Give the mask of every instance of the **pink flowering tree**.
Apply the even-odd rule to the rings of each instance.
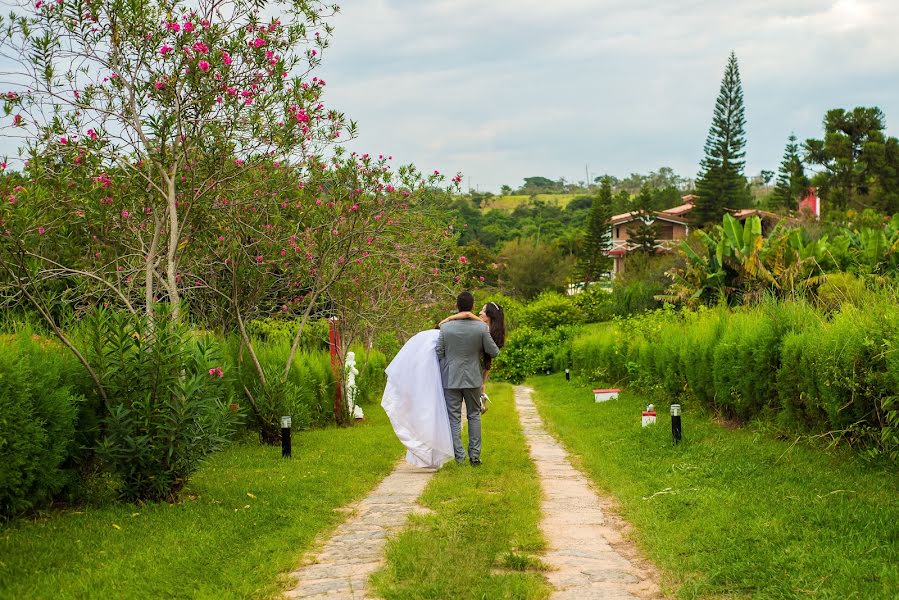
[[[21,139],[21,149],[22,183],[10,188],[0,210],[0,263],[10,296],[31,302],[85,365],[104,396],[103,379],[57,325],[59,313],[100,303],[153,320],[157,303],[170,303],[172,317],[236,329],[264,390],[287,379],[304,325],[312,318],[356,306],[362,322],[374,324],[376,311],[398,306],[413,291],[444,289],[451,274],[440,262],[447,258],[448,247],[434,213],[444,192],[436,188],[442,176],[423,177],[411,167],[391,170],[389,158],[346,154],[337,143],[355,135],[355,124],[324,104],[325,81],[312,75],[332,34],[325,20],[338,8],[315,1],[269,2],[262,0],[127,3],[120,0],[36,0],[0,21],[0,53],[22,69],[4,79],[4,134]],[[289,359],[275,378],[260,366],[244,323],[249,319],[272,313],[302,320]],[[266,17],[273,9],[283,11],[280,18]],[[273,418],[257,409],[261,421]],[[381,289],[381,276],[392,282]]]

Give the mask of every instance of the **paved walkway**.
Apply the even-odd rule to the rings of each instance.
[[[369,496],[346,509],[354,515],[336,529],[333,535],[309,562],[290,574],[299,580],[295,588],[285,593],[285,598],[356,600],[370,597],[366,594],[368,576],[384,564],[384,551],[388,535],[404,526],[410,513],[415,509],[417,500],[435,471],[412,467],[403,461]]]
[[[541,508],[543,516],[541,526],[548,544],[548,552],[541,558],[554,569],[547,572],[547,578],[556,591],[551,597],[556,600],[631,599],[661,598],[657,586],[630,561],[610,545],[608,540],[621,538],[605,520],[599,498],[582,473],[572,466],[564,449],[546,431],[542,421],[531,399],[532,389],[516,385],[514,389],[515,402],[527,441],[540,478],[544,496]]]

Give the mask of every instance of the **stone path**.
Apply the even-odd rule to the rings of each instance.
[[[531,458],[535,462],[543,490],[541,527],[548,543],[548,552],[541,558],[553,568],[547,572],[547,579],[555,589],[552,599],[559,600],[618,599],[662,598],[657,587],[645,570],[636,568],[635,564],[612,546],[608,540],[617,540],[621,537],[610,525],[604,515],[600,499],[590,485],[584,475],[572,466],[565,451],[555,439],[546,432],[542,421],[531,399],[532,389],[516,385],[514,389],[515,402],[529,447]]]
[[[384,564],[384,551],[388,535],[404,526],[408,516],[417,506],[416,502],[435,471],[410,467],[404,460],[369,496],[346,509],[354,515],[338,528],[313,559],[290,574],[299,581],[293,589],[285,593],[285,598],[356,600],[370,597],[366,594],[368,576]]]

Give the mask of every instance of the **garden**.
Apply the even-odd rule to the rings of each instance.
[[[876,208],[859,209],[826,178],[824,191],[845,202],[829,221],[787,212],[774,228],[699,204],[706,217],[672,253],[636,250],[613,283],[605,278],[612,206],[649,213],[681,195],[671,169],[643,178],[579,189],[531,176],[513,204],[461,194],[461,177],[394,163],[392,155],[349,151],[357,124],[328,103],[318,71],[338,7],[316,2],[36,2],[0,19],[2,52],[19,58],[18,82],[1,96],[3,127],[20,142],[21,156],[0,163],[0,533],[0,597],[277,597],[293,585],[290,574],[402,460],[402,449],[380,405],[387,365],[412,333],[434,327],[465,288],[503,308],[509,336],[490,373],[484,469],[449,466],[434,474],[406,527],[389,540],[369,586],[385,598],[544,598],[550,595],[547,537],[541,527],[541,480],[518,422],[513,384],[533,387],[541,419],[629,528],[624,537],[659,569],[659,593],[672,597],[888,597],[899,588],[899,287],[899,216],[886,215],[894,200],[886,178],[872,186]],[[684,412],[684,439],[672,445],[664,414],[677,402]],[[625,389],[619,400],[595,405],[589,390],[600,385]],[[649,403],[659,407],[659,424],[643,430],[637,417]],[[809,155],[825,164],[833,131]],[[829,127],[847,114],[830,112]]]

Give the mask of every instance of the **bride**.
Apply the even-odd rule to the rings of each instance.
[[[388,416],[398,438],[407,449],[406,459],[411,465],[419,467],[439,467],[454,458],[453,446],[438,357],[436,351],[439,328],[419,332],[409,339],[386,368],[387,380],[381,404]],[[495,303],[491,302],[483,306],[478,316],[468,311],[460,312],[444,319],[438,326],[450,320],[463,319],[480,319],[488,325],[491,336],[498,347],[503,347],[505,332],[503,310]],[[484,382],[480,391],[484,392],[491,361],[489,356],[483,356]]]

